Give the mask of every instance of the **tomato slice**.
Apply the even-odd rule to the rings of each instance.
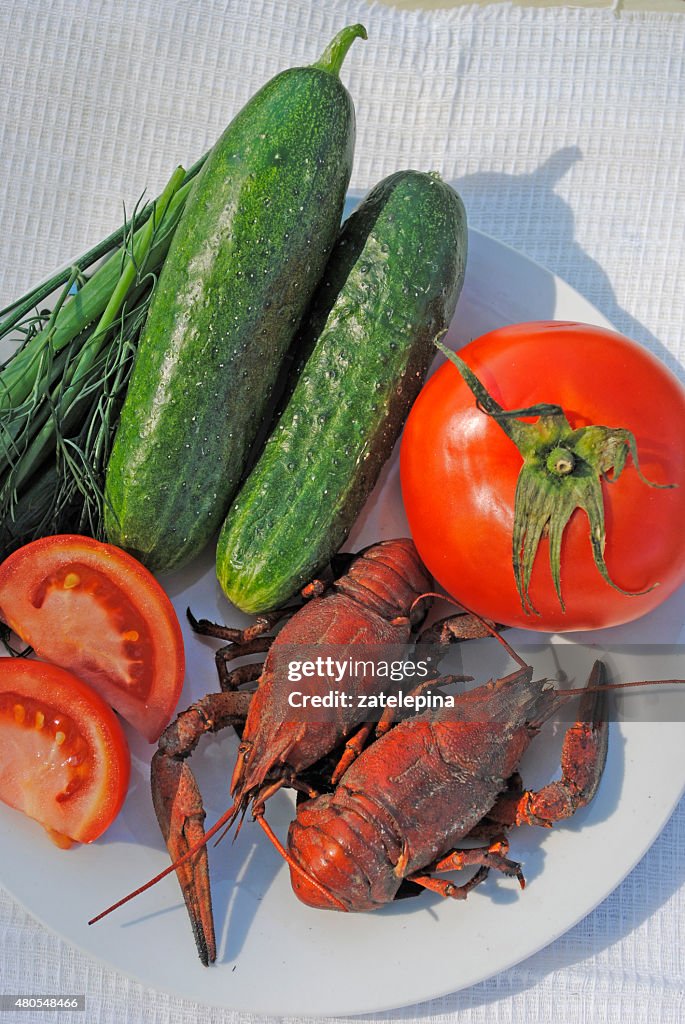
[[[71,671],[89,684],[150,742],[155,741],[171,717],[178,702],[184,678],[184,656],[182,634],[173,606],[158,582],[137,560],[114,546],[76,535],[60,535],[37,540],[12,553],[0,567],[0,618],[43,658]]]
[[[40,822],[57,845],[67,847],[74,841],[89,843],[99,837],[117,816],[126,795],[130,772],[130,755],[122,726],[114,713],[98,694],[71,673],[55,666],[25,658],[0,658],[0,800]]]

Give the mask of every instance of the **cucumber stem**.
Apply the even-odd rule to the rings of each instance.
[[[365,27],[358,23],[344,28],[338,33],[327,47],[320,58],[313,66],[329,72],[335,75],[339,75],[344,60],[353,42],[357,38],[368,39]]]

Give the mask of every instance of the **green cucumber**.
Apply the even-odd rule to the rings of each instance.
[[[109,540],[129,551],[154,570],[165,571],[190,561],[220,527],[240,482],[251,446],[261,425],[285,355],[320,278],[337,235],[352,164],[355,129],[354,104],[339,78],[339,69],[354,38],[367,36],[361,25],[341,30],[315,66],[289,69],[268,82],[235,117],[209,155],[192,188],[158,281],[141,340],[107,471],[105,524]]]
[[[434,339],[447,329],[463,283],[467,246],[466,216],[460,196],[436,175],[401,170],[378,184],[344,225],[297,342],[303,352],[310,353],[289,400],[258,461],[233,503],[220,535],[217,556],[217,577],[228,598],[242,610],[255,613],[279,606],[327,564],[349,532],[393,448],[434,355]]]

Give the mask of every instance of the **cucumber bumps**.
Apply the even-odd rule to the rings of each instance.
[[[324,566],[346,537],[393,448],[434,355],[434,340],[450,323],[463,282],[467,247],[467,228],[463,204],[456,192],[436,175],[405,171],[393,174],[376,186],[344,226],[297,342],[309,356],[288,403],[259,460],[235,500],[221,532],[217,554],[217,576],[228,598],[246,612],[260,612],[280,605]]]
[[[157,285],[141,340],[107,473],[105,524],[109,540],[134,554],[151,569],[165,571],[189,561],[207,544],[222,522],[244,470],[249,451],[264,418],[281,365],[336,239],[352,165],[355,128],[353,101],[339,79],[340,67],[354,38],[367,36],[362,25],[353,25],[338,34],[315,66],[286,70],[267,83],[238,114],[211,151],[187,201]]]

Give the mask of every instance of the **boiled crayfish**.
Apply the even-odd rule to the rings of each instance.
[[[607,753],[607,724],[603,717],[604,669],[597,661],[582,700],[578,721],[566,732],[562,753],[562,778],[537,792],[523,790],[517,770],[521,758],[542,724],[579,691],[558,690],[547,680],[534,680],[532,668],[522,663],[517,672],[458,696],[455,708],[418,715],[399,724],[369,746],[346,772],[334,792],[300,803],[287,843],[293,890],[304,903],[321,908],[369,911],[395,899],[404,879],[451,898],[462,899],[494,869],[517,877],[523,888],[524,880],[520,865],[506,858],[508,847],[503,831],[518,823],[549,826],[573,813],[592,799],[599,784]],[[435,877],[437,873],[478,865],[478,871],[463,885]],[[476,837],[493,839],[487,847],[459,849],[460,841]]]
[[[313,599],[293,615],[274,639],[265,635],[283,612],[261,617],[254,626],[243,632],[196,622],[197,631],[228,640],[227,648],[217,652],[222,692],[208,695],[182,713],[164,733],[153,761],[153,801],[174,864],[94,920],[135,896],[175,868],[180,880],[202,962],[214,961],[216,953],[205,843],[248,807],[290,865],[293,888],[302,901],[318,908],[358,911],[372,910],[398,897],[408,882],[456,899],[463,898],[494,869],[524,881],[521,866],[507,857],[506,829],[521,823],[550,826],[590,802],[598,787],[606,757],[608,732],[603,709],[604,690],[651,683],[605,684],[603,665],[597,661],[585,690],[559,690],[548,679],[533,680],[533,670],[505,644],[520,666],[514,673],[458,696],[447,710],[421,714],[396,724],[385,712],[372,740],[373,723],[360,723],[357,709],[326,723],[286,722],[273,713],[285,681],[274,669],[277,647],[287,644],[378,642],[406,642],[420,619],[429,581],[410,540],[378,544],[359,555],[346,574],[328,589],[316,583],[306,589]],[[201,796],[186,760],[202,735],[232,724],[243,732],[232,782],[233,806],[205,833]],[[583,694],[578,720],[567,732],[562,749],[562,778],[535,792],[523,788],[516,768],[540,726],[576,695]],[[297,813],[284,848],[263,818],[265,801],[283,785],[299,789]],[[419,638],[445,647],[451,641],[489,635],[494,628],[477,617],[462,613],[423,631]],[[263,666],[247,665],[228,672],[231,659],[270,649]],[[436,874],[471,866],[479,870],[461,886]],[[318,796],[308,780],[317,769],[329,792]],[[331,753],[348,738],[336,767],[329,771]],[[255,695],[235,688],[259,677]],[[477,838],[488,843],[477,848],[460,848],[460,842]]]
[[[381,645],[385,648],[405,645],[424,618],[429,602],[431,582],[410,539],[398,539],[375,544],[352,559],[347,572],[327,587],[315,580],[302,593],[308,601],[287,620],[275,638],[266,634],[288,613],[287,609],[261,615],[253,626],[241,631],[190,618],[196,632],[228,641],[217,655],[221,692],[208,694],[185,710],[163,733],[152,762],[152,788],[155,810],[181,885],[201,960],[206,965],[217,957],[205,841],[221,828],[226,828],[251,805],[254,816],[283,852],[263,817],[264,803],[283,785],[316,795],[302,775],[347,740],[346,746],[327,781],[333,785],[365,745],[373,724],[363,724],[367,714],[354,702],[326,721],[283,720],[284,698],[291,687],[283,675],[279,651],[317,645]],[[187,759],[203,735],[232,725],[241,730],[241,740],[231,782],[232,806],[206,834],[201,794]],[[489,635],[490,629],[473,616],[461,614],[431,629],[431,638],[444,642]],[[371,674],[356,681],[358,689],[380,693],[388,682]],[[264,652],[266,660],[228,670],[232,660]],[[326,678],[309,679],[311,689],[325,689],[331,684]],[[237,688],[257,680],[255,694]]]

